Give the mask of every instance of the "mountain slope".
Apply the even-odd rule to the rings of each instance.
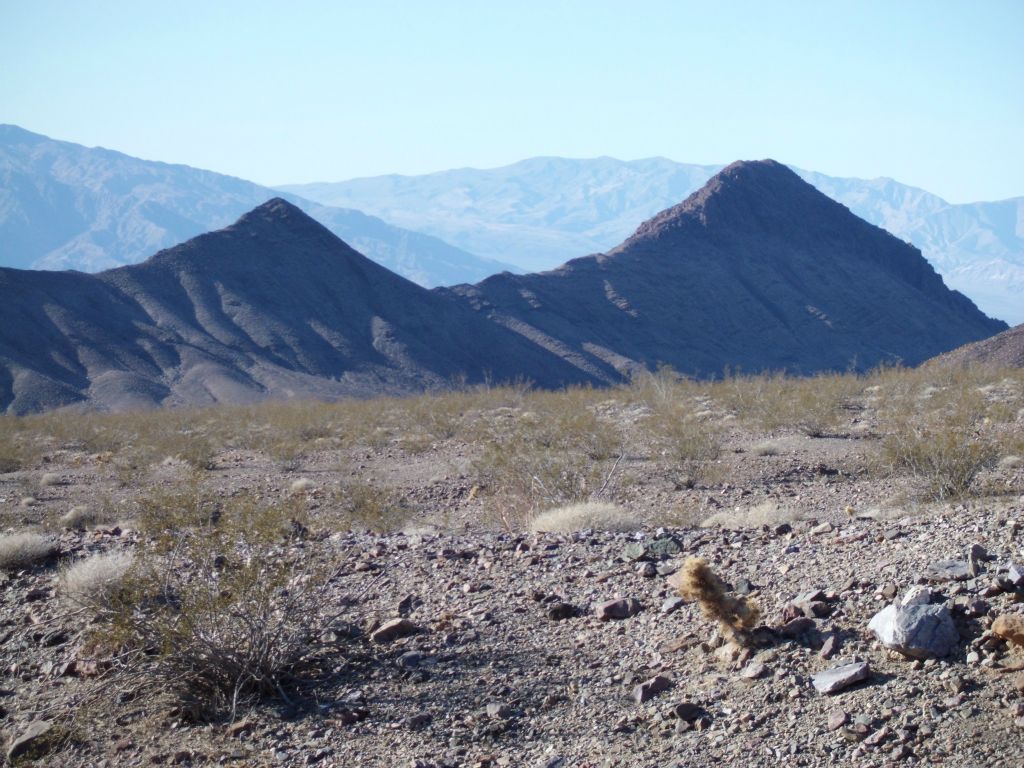
[[[948,290],[920,252],[882,230],[864,222],[774,161],[734,163],[685,201],[649,220],[621,245],[605,254],[576,259],[553,271],[534,275],[496,275],[474,286],[458,286],[449,290],[482,313],[555,352],[588,374],[612,381],[638,367],[667,363],[687,374],[714,376],[726,369],[752,371],[784,369],[799,373],[828,369],[863,368],[898,359],[911,365],[940,352],[1003,330],[1006,324],[986,318],[964,295]]]
[[[951,368],[963,368],[971,366],[987,366],[1024,368],[1024,323],[985,339],[965,345],[928,361],[928,365]]]
[[[661,158],[643,160],[535,158],[501,168],[484,170],[462,169],[414,177],[387,176],[324,184],[292,185],[282,188],[326,204],[357,207],[396,224],[429,233],[478,254],[533,270],[553,268],[571,254],[602,252],[622,241],[644,220],[693,193],[722,167],[684,164]],[[932,194],[886,179],[846,179],[793,169],[817,188],[867,220],[916,245],[951,286],[967,294],[989,314],[1014,322],[1024,322],[1024,198],[996,202],[953,205]]]
[[[113,151],[60,142],[8,125],[0,125],[0,265],[19,268],[74,269],[91,272],[138,262],[157,251],[205,232],[226,226],[247,211],[279,193],[246,181],[189,167],[141,160]],[[427,286],[480,279],[508,267],[504,264],[483,260],[431,236],[398,228],[359,211],[329,207],[290,195],[289,199],[346,241],[389,269]]]
[[[558,358],[442,296],[415,285],[368,260],[285,200],[274,199],[250,212],[233,225],[156,254],[146,262],[95,274],[0,269],[0,410],[21,413],[80,402],[103,408],[247,401],[271,397],[334,397],[418,391],[448,386],[453,378],[510,380],[526,372],[544,387],[592,380]]]

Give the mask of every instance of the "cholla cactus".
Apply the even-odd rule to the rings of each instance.
[[[704,559],[692,556],[684,562],[677,584],[680,595],[685,599],[698,602],[706,616],[719,621],[723,634],[738,642],[742,641],[746,633],[756,625],[760,615],[760,609],[754,602],[745,598],[731,596],[726,593],[725,586],[721,579],[713,573]]]

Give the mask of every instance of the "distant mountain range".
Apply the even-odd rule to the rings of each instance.
[[[0,125],[0,266],[56,270],[72,269],[90,272],[140,262],[162,248],[173,246],[201,233],[227,226],[248,210],[282,193],[236,178],[183,166],[140,160],[117,152],[58,141],[8,125]],[[326,206],[290,194],[285,197],[360,251],[393,271],[427,287],[480,279],[510,266],[476,257],[429,235],[403,229],[355,210]]]
[[[496,275],[478,284],[426,290],[366,259],[286,200],[272,199],[229,226],[159,253],[142,263],[95,274],[0,269],[0,411],[23,413],[76,403],[105,408],[249,401],[270,397],[334,397],[420,391],[448,386],[453,379],[475,381],[527,378],[544,387],[621,381],[639,369],[667,363],[686,373],[712,377],[726,370],[808,372],[900,360],[910,364],[1004,330],[1006,324],[987,318],[964,296],[948,289],[918,250],[853,215],[776,162],[733,163],[685,201],[648,220],[623,244],[605,254],[574,259],[555,271],[527,276]]]
[[[431,234],[480,256],[509,262],[527,270],[549,269],[572,256],[606,251],[629,235],[640,222],[689,195],[720,170],[721,166],[684,164],[661,158],[631,161],[603,158],[580,160],[541,157],[490,170],[460,169],[419,176],[384,176],[329,183],[290,185],[281,188],[325,204],[355,207],[400,226]],[[795,169],[806,180],[862,218],[918,246],[950,286],[967,294],[987,313],[1015,323],[1024,322],[1024,198],[953,206],[933,194],[886,179],[868,180],[841,178]]]

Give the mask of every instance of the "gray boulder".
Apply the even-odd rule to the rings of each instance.
[[[959,642],[959,634],[953,622],[950,611],[943,605],[915,604],[904,606],[892,604],[876,614],[869,622],[869,628],[885,647],[914,658],[945,657],[955,649]]]

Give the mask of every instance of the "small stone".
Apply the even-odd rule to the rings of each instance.
[[[816,624],[813,619],[802,617],[790,620],[779,629],[779,633],[784,637],[788,639],[796,639],[816,629]]]
[[[828,731],[835,731],[848,723],[849,717],[848,713],[842,710],[834,710],[828,715],[827,726]]]
[[[758,679],[765,676],[768,672],[766,665],[761,662],[754,660],[747,664],[740,672],[740,676],[746,679]]]
[[[682,552],[682,548],[679,542],[674,538],[670,536],[664,536],[659,538],[653,539],[645,543],[645,548],[647,556],[654,560],[662,560],[676,555]]]
[[[880,745],[889,737],[890,732],[887,726],[884,726],[868,736],[863,742],[868,746],[875,747]]]
[[[647,553],[644,544],[640,542],[631,542],[626,544],[622,551],[622,559],[628,562],[634,562],[643,559]]]
[[[811,528],[809,532],[813,535],[822,535],[834,532],[834,526],[829,522],[825,522]]]
[[[242,720],[229,724],[226,729],[228,735],[236,738],[252,730],[253,726],[252,722],[248,720]]]
[[[890,759],[896,761],[900,761],[911,757],[913,753],[909,747],[905,744],[900,744],[893,749],[890,753]]]
[[[408,669],[418,668],[423,662],[425,658],[423,653],[416,651],[407,651],[399,656],[397,662],[400,667]]]
[[[1007,572],[1006,579],[1012,587],[1024,587],[1024,566],[1014,563],[1010,563]]]
[[[734,592],[741,595],[748,595],[753,591],[754,587],[752,583],[747,578],[738,578],[734,585]]]
[[[429,725],[432,720],[432,716],[428,713],[418,713],[405,719],[404,723],[409,730],[419,730]]]
[[[838,692],[852,685],[867,679],[870,675],[870,668],[868,662],[857,662],[836,667],[811,676],[812,684],[819,693],[830,694]]]
[[[840,642],[837,634],[833,632],[827,635],[819,651],[820,657],[827,660],[832,658],[839,651]]]
[[[860,742],[867,736],[870,730],[868,726],[860,723],[854,723],[846,727],[843,727],[841,731],[842,736],[848,741],[855,742]]]
[[[418,598],[413,594],[408,594],[398,603],[397,610],[400,617],[408,617],[418,602],[420,602]]]
[[[896,595],[898,591],[896,585],[890,582],[883,585],[881,591],[881,595],[887,600],[892,600]]]
[[[977,577],[980,573],[982,569],[981,563],[988,560],[988,554],[984,547],[976,543],[971,546],[968,555],[968,565],[970,574],[972,578]]]
[[[825,618],[831,614],[833,608],[823,601],[810,601],[798,603],[804,615],[808,618]]]
[[[551,604],[547,607],[546,614],[548,618],[554,621],[559,621],[569,619],[576,615],[576,609],[571,604],[564,602],[556,602]]]
[[[417,626],[409,620],[405,618],[398,618],[386,622],[370,634],[370,641],[377,643],[386,643],[415,634],[418,630]]]
[[[40,751],[39,747],[44,744],[53,727],[51,722],[43,720],[30,722],[18,736],[13,739],[7,749],[7,758],[12,764],[17,758]]]
[[[681,608],[686,602],[680,597],[674,596],[666,599],[663,603],[660,609],[662,613],[667,615],[673,613]]]
[[[657,569],[654,562],[645,562],[639,563],[636,569],[637,574],[644,578],[654,578],[657,574]]]
[[[1019,646],[1024,646],[1024,615],[1018,614],[1003,614],[996,618],[992,625],[991,630],[995,635],[1001,638]]]
[[[503,703],[489,703],[486,708],[486,715],[492,719],[509,719],[515,716],[515,711],[510,705]]]
[[[1019,673],[1013,677],[1013,681],[1012,681],[1015,688],[1021,695],[1024,695],[1024,673]]]
[[[942,582],[947,581],[962,581],[972,577],[971,568],[967,562],[955,560],[946,560],[933,563],[926,567],[923,572],[923,577],[930,581]]]
[[[705,710],[700,705],[690,702],[682,702],[675,705],[672,709],[673,716],[684,722],[692,723],[704,714]]]
[[[920,585],[915,585],[910,587],[899,601],[899,605],[903,607],[907,607],[915,605],[927,605],[931,603],[934,594],[930,588]]]
[[[636,615],[640,611],[642,606],[639,601],[634,598],[627,598],[625,599],[615,599],[603,602],[596,606],[595,611],[596,617],[602,621],[626,619]]]
[[[632,694],[633,698],[638,704],[642,704],[648,701],[656,695],[666,690],[671,687],[671,679],[662,675],[658,675],[634,687]]]

